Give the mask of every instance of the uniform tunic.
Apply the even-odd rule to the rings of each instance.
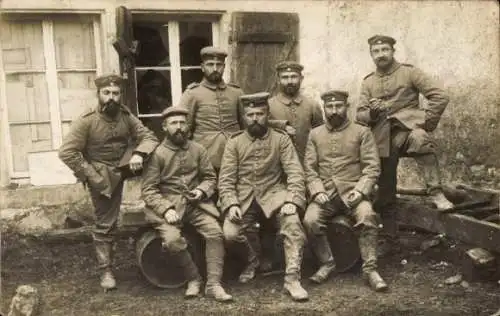
[[[323,114],[320,105],[313,100],[300,94],[292,100],[281,92],[280,92],[269,100],[270,110],[270,116],[272,119],[289,121],[287,122],[296,129],[296,134],[292,138],[300,159],[303,163],[305,154],[305,150],[309,133],[311,129],[319,126],[324,123]]]
[[[449,101],[449,97],[445,93],[430,77],[414,66],[407,64],[402,64],[395,61],[389,70],[384,73],[377,71],[368,75],[362,83],[359,105],[357,112],[357,120],[373,128],[374,135],[379,148],[380,157],[388,157],[390,153],[391,139],[391,122],[399,124],[404,128],[409,130],[420,129],[431,131],[435,129]],[[370,115],[369,102],[373,98],[378,98],[383,100],[386,111],[375,117]],[[419,93],[424,95],[428,101],[428,105],[425,110],[419,107]],[[420,149],[420,143],[426,142],[418,142],[408,150],[418,153]]]
[[[347,194],[354,189],[369,197],[380,173],[380,161],[373,135],[369,128],[348,121],[338,128],[333,129],[328,123],[316,128],[311,131],[307,145],[304,166],[307,186],[312,198],[319,193],[324,192],[331,196],[338,194],[345,203]]]
[[[253,138],[247,131],[243,131],[229,140],[226,146],[219,176],[219,190],[222,210],[225,211],[234,205],[239,205],[243,213],[247,211],[254,199],[262,209],[266,217],[270,218],[276,210],[280,208],[285,202],[293,203],[303,210],[305,206],[305,192],[304,173],[296,152],[289,136],[284,132],[269,128],[268,132],[260,139]]]
[[[208,198],[213,194],[216,184],[216,174],[209,160],[206,149],[202,146],[193,141],[189,141],[182,147],[177,146],[165,137],[163,142],[158,146],[144,170],[142,177],[142,199],[145,201],[147,208],[145,212],[150,220],[157,222],[164,222],[163,216],[169,208],[175,208],[181,218],[186,211],[186,202],[183,198],[186,193],[194,189],[198,189],[204,192],[206,198]],[[197,204],[200,208],[214,216],[219,217],[219,212],[210,200],[205,200]]]

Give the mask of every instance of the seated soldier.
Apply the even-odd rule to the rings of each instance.
[[[308,294],[300,285],[300,274],[304,243],[306,239],[304,230],[300,221],[298,211],[305,207],[305,187],[303,170],[291,139],[284,131],[279,131],[268,127],[269,111],[268,92],[240,96],[243,109],[246,129],[234,135],[226,144],[219,175],[219,193],[222,210],[227,213],[224,223],[223,229],[226,240],[229,244],[243,246],[247,255],[247,266],[240,276],[240,282],[245,283],[255,277],[255,270],[258,266],[258,259],[245,234],[258,220],[259,215],[263,213],[266,218],[272,218],[279,229],[279,234],[283,235],[286,266],[284,288],[294,300],[303,301],[308,299]],[[286,175],[287,182],[283,181]]]
[[[205,250],[207,273],[207,281],[204,295],[212,297],[219,301],[232,301],[232,296],[226,293],[220,283],[223,271],[224,249],[222,229],[217,221],[219,213],[216,207],[210,199],[216,185],[216,176],[206,151],[202,146],[188,139],[188,129],[186,119],[188,112],[184,108],[176,107],[170,107],[163,113],[164,119],[163,128],[166,135],[162,143],[158,146],[144,170],[142,184],[142,195],[147,207],[145,211],[147,218],[155,223],[155,228],[160,232],[163,247],[168,250],[183,269],[188,282],[185,294],[186,298],[190,298],[198,296],[200,292],[201,280],[200,274],[187,249],[187,242],[181,234],[183,224],[191,224],[204,237],[206,244]]]
[[[345,213],[356,221],[354,227],[359,230],[359,245],[363,264],[362,268],[364,276],[374,290],[382,291],[387,289],[387,285],[377,272],[377,216],[372,207],[371,197],[374,186],[380,173],[380,164],[376,144],[369,128],[353,123],[347,118],[347,112],[349,105],[347,101],[348,93],[343,91],[330,91],[322,94],[326,120],[325,124],[312,130],[307,143],[304,166],[307,186],[312,200],[307,209],[304,219],[304,223],[313,251],[320,262],[320,269],[309,279],[317,283],[323,282],[335,268],[334,259],[325,232],[330,221],[336,214]]]

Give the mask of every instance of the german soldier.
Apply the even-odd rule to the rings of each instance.
[[[246,130],[232,137],[228,142],[223,156],[219,178],[219,187],[221,207],[226,214],[223,229],[226,240],[229,244],[244,246],[247,254],[247,265],[239,278],[240,282],[244,283],[254,278],[258,260],[254,250],[245,236],[246,230],[254,225],[262,212],[268,219],[273,218],[284,238],[284,245],[286,265],[284,288],[294,300],[301,301],[308,299],[308,295],[300,283],[300,272],[304,245],[306,237],[297,212],[305,207],[305,194],[304,173],[296,152],[290,138],[284,131],[268,128],[269,108],[268,100],[269,94],[264,92],[250,95],[244,95],[240,99],[244,108]]]
[[[126,107],[120,104],[122,78],[116,75],[99,76],[95,81],[99,105],[74,121],[59,150],[59,157],[89,189],[91,197],[95,210],[96,222],[92,233],[97,256],[98,266],[103,272],[101,276],[101,286],[106,290],[115,288],[116,284],[112,269],[112,258],[113,236],[116,226],[122,198],[124,175],[119,167],[120,163],[131,144],[136,145],[129,162],[130,171],[136,172],[142,169],[144,159],[154,150],[158,143],[157,139],[151,131],[144,127],[140,120],[130,113]]]
[[[362,84],[359,104],[356,117],[357,121],[372,128],[378,147],[381,160],[381,174],[379,182],[379,197],[376,204],[386,222],[385,229],[394,243],[397,230],[394,217],[392,204],[395,202],[397,181],[397,169],[399,158],[403,156],[413,157],[423,172],[423,176],[429,193],[438,210],[452,209],[453,205],[443,194],[436,152],[436,145],[429,134],[436,128],[449,101],[447,94],[426,74],[412,65],[400,63],[394,58],[394,45],[396,41],[391,37],[380,35],[376,35],[368,39],[371,56],[376,66],[376,70],[365,77]],[[419,100],[420,93],[427,99],[428,104],[425,110],[420,107]]]
[[[354,226],[359,231],[359,246],[363,264],[362,268],[364,277],[375,291],[386,290],[387,286],[377,271],[377,233],[378,227],[377,216],[372,207],[371,199],[376,182],[380,173],[380,162],[376,145],[371,131],[366,127],[351,122],[347,116],[349,104],[347,100],[348,92],[331,90],[322,94],[326,119],[325,124],[312,130],[308,140],[304,165],[307,185],[312,200],[307,209],[304,219],[304,224],[314,253],[320,262],[320,269],[309,279],[316,283],[324,282],[335,268],[335,264],[325,231],[328,224],[334,216],[343,213],[353,218],[356,222]]]
[[[154,152],[143,173],[142,190],[142,197],[147,205],[145,212],[148,219],[155,223],[155,227],[160,233],[163,243],[163,247],[170,252],[184,270],[184,274],[188,281],[185,297],[190,298],[198,296],[200,292],[201,282],[200,274],[187,249],[187,242],[181,234],[181,229],[184,224],[192,225],[203,237],[206,243],[205,251],[207,270],[207,281],[205,289],[206,295],[223,302],[232,300],[232,296],[226,293],[220,282],[223,270],[224,251],[223,232],[217,220],[220,214],[218,210],[210,198],[214,191],[216,184],[216,175],[205,148],[197,143],[188,139],[187,110],[180,107],[170,107],[163,113],[164,119],[163,128],[167,136]]]

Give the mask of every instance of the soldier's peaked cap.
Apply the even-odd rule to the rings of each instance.
[[[384,43],[388,44],[392,46],[396,43],[396,40],[393,38],[389,36],[383,35],[374,35],[368,39],[368,43],[371,47],[371,45],[380,44],[384,44]]]
[[[321,99],[326,103],[328,102],[341,101],[345,102],[348,98],[349,95],[347,91],[337,90],[330,90],[321,94]]]
[[[109,75],[105,75],[97,77],[94,82],[95,84],[98,89],[109,86],[121,86],[123,82],[123,78],[121,76],[114,74],[107,74]]]
[[[224,60],[227,55],[227,52],[223,49],[216,47],[211,46],[207,46],[207,47],[202,48],[200,52],[200,55],[202,59],[211,58],[218,58]]]
[[[170,106],[161,113],[161,117],[164,119],[165,119],[172,116],[181,115],[187,116],[188,115],[188,111],[186,108],[178,106]]]
[[[268,106],[268,100],[270,96],[271,95],[267,92],[261,92],[253,94],[248,94],[240,96],[240,101],[243,107],[248,108],[260,107],[264,106]]]
[[[301,73],[300,72],[305,68],[300,63],[293,61],[280,61],[276,66],[276,70],[277,72],[288,71],[293,71]]]

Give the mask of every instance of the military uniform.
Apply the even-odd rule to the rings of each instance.
[[[237,85],[222,82],[216,85],[209,82],[204,78],[200,83],[194,83],[188,86],[182,97],[179,105],[188,109],[189,112],[188,121],[193,140],[206,148],[213,166],[219,170],[225,144],[230,136],[241,129],[243,125],[241,121],[240,111],[238,101],[243,92]]]
[[[300,94],[292,99],[280,92],[269,100],[271,117],[273,119],[287,121],[290,125],[296,129],[296,134],[292,138],[301,162],[304,162],[305,151],[308,135],[312,128],[318,127],[324,123],[322,110],[317,102],[307,97]]]
[[[440,190],[441,182],[437,160],[435,155],[436,145],[428,133],[435,129],[449,101],[449,97],[430,77],[417,68],[409,64],[404,64],[394,61],[391,67],[384,72],[377,70],[365,77],[362,84],[359,105],[356,116],[358,121],[371,127],[376,139],[382,161],[382,172],[379,185],[380,206],[388,205],[394,201],[396,192],[397,178],[397,167],[400,156],[412,156],[424,171],[423,175],[429,191]],[[383,109],[379,111],[370,110],[369,102],[373,98],[382,99]],[[376,36],[369,39],[370,45],[385,42],[395,44],[395,39]],[[428,106],[424,109],[420,108],[419,101],[419,93],[428,99]]]
[[[281,91],[269,100],[271,118],[278,120],[285,121],[290,125],[295,128],[296,134],[292,136],[292,140],[297,150],[301,162],[304,161],[305,150],[309,133],[311,129],[321,125],[324,123],[322,110],[319,104],[315,101],[305,96],[300,93],[293,98],[286,95]],[[292,71],[301,74],[304,66],[292,61],[282,61],[276,65],[276,70],[278,74],[283,71]]]
[[[146,205],[145,212],[147,219],[153,222],[162,239],[163,247],[171,253],[184,270],[184,274],[189,281],[196,281],[201,279],[198,270],[187,248],[187,242],[181,234],[182,225],[187,224],[192,226],[204,237],[206,245],[205,251],[207,270],[207,288],[220,285],[223,269],[224,252],[223,235],[222,230],[217,220],[220,215],[218,210],[210,198],[214,192],[216,184],[216,175],[205,148],[196,142],[188,141],[182,146],[176,145],[166,137],[160,145],[156,148],[144,170],[142,177],[142,197]],[[180,219],[180,224],[170,224],[164,219],[165,213],[174,209]],[[187,198],[190,191],[195,189],[199,190],[203,193],[202,200],[195,202],[189,202]],[[165,118],[172,115],[187,115],[187,111],[180,108],[169,108],[164,114]]]
[[[371,199],[376,182],[380,173],[380,161],[377,148],[371,131],[366,127],[353,123],[348,118],[341,126],[334,128],[327,122],[323,125],[312,130],[308,140],[304,165],[307,187],[313,200],[308,206],[304,219],[304,224],[313,250],[321,265],[330,266],[332,271],[334,267],[334,259],[325,232],[333,217],[342,213],[354,218],[356,222],[354,227],[360,229],[359,242],[360,251],[363,261],[363,273],[367,275],[376,270],[377,255],[376,254],[378,225],[377,216],[372,207]],[[331,98],[346,102],[348,93],[334,90],[321,94],[326,103]],[[352,190],[360,192],[363,197],[360,202],[352,207],[347,206],[350,202],[348,196]],[[330,199],[326,204],[320,205],[314,199],[319,193],[326,193]],[[323,281],[331,271],[324,275],[318,270],[319,282]]]
[[[120,208],[124,178],[122,172],[118,167],[124,155],[130,147],[136,147],[132,150],[144,157],[151,153],[159,143],[153,133],[143,126],[140,120],[130,113],[126,106],[121,106],[120,110],[114,119],[101,112],[99,107],[88,111],[74,121],[59,150],[59,157],[89,189],[95,210],[95,225],[93,229],[93,237],[96,249],[99,268],[109,269],[111,265],[111,248]],[[95,84],[98,88],[120,84],[121,79],[115,75],[98,77]]]
[[[283,131],[270,128],[262,138],[254,138],[246,131],[242,131],[231,138],[227,143],[223,157],[219,177],[219,189],[221,209],[224,213],[234,206],[240,206],[242,213],[242,223],[234,223],[226,217],[223,228],[226,240],[230,243],[235,243],[244,245],[247,252],[249,264],[258,260],[245,235],[246,230],[255,223],[261,211],[268,218],[274,218],[280,234],[284,236],[284,243],[286,266],[285,282],[297,282],[300,278],[300,270],[305,239],[305,235],[298,213],[292,215],[276,214],[285,203],[291,203],[304,210],[305,204],[305,191],[304,174],[296,152],[289,136]],[[252,100],[258,100],[262,94],[247,95],[242,101],[249,104],[246,106],[253,106]],[[264,93],[266,102],[268,94]],[[282,180],[286,177],[287,181]]]

